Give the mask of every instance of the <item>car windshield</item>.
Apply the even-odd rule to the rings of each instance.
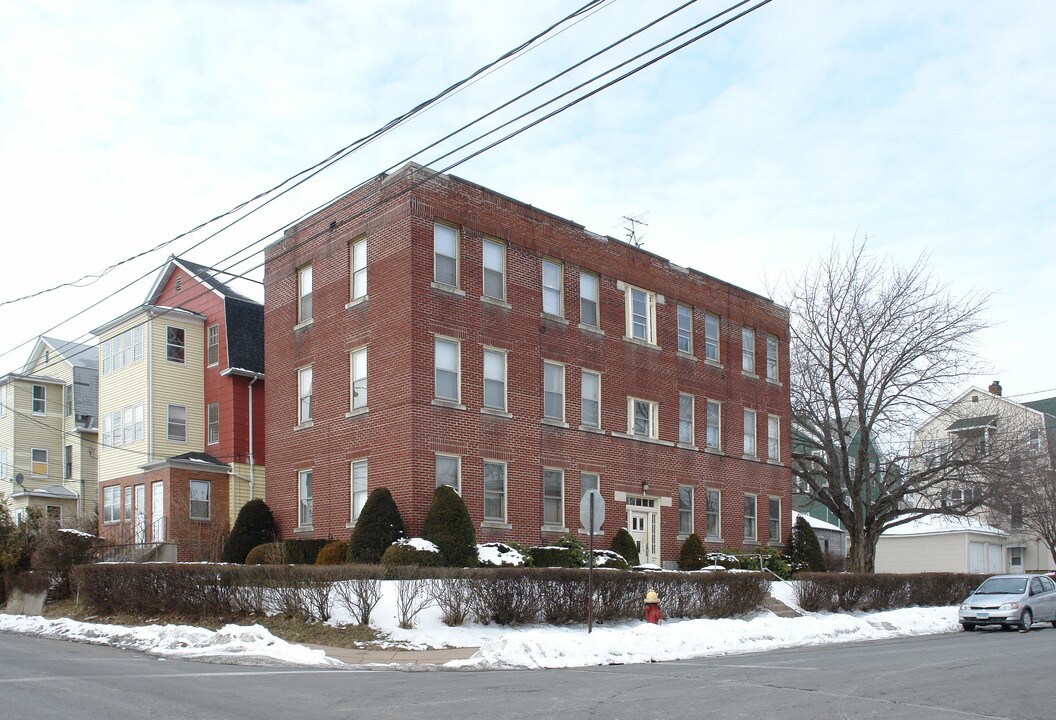
[[[1026,579],[1022,578],[990,578],[982,583],[975,594],[1024,594],[1026,586]]]

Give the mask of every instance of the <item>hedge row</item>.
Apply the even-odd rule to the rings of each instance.
[[[581,569],[535,568],[459,569],[346,565],[339,566],[102,564],[75,567],[72,577],[81,602],[95,613],[144,616],[207,617],[229,620],[259,615],[282,614],[312,620],[328,620],[335,602],[344,605],[355,618],[368,618],[382,578],[421,583],[428,604],[438,604],[448,624],[459,624],[469,614],[482,624],[521,624],[541,621],[556,624],[586,622],[586,571]],[[656,588],[667,618],[728,617],[759,610],[769,590],[769,580],[757,573],[725,574],[645,573],[608,570],[594,574],[594,617],[599,621],[641,618],[646,590]]]
[[[803,610],[814,612],[876,611],[915,606],[946,606],[957,605],[979,585],[985,576],[976,574],[954,573],[886,574],[866,574],[800,573],[795,577],[799,582],[797,589],[797,600]]]

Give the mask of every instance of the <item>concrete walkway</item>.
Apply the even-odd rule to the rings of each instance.
[[[478,647],[434,649],[428,650],[384,649],[353,649],[311,644],[307,644],[308,647],[324,651],[326,655],[349,665],[397,664],[406,665],[441,665],[452,660],[469,658],[478,651]]]

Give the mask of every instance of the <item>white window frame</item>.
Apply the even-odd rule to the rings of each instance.
[[[677,351],[689,355],[693,355],[693,308],[683,303],[678,303],[676,307],[677,335]]]
[[[367,297],[368,292],[368,278],[367,239],[363,237],[352,241],[349,245],[350,283],[350,303]]]
[[[757,495],[753,493],[744,493],[744,540],[753,542],[758,540],[758,508]]]
[[[104,447],[113,447],[112,421],[109,413],[102,413],[100,416],[100,444]]]
[[[218,444],[220,440],[220,406],[219,402],[207,403],[207,444]]]
[[[6,447],[0,449],[0,480],[4,480],[8,479],[8,451]]]
[[[312,422],[313,416],[313,365],[308,365],[297,370],[298,403],[297,404],[297,424],[302,425]]]
[[[705,331],[705,360],[718,364],[721,362],[721,325],[719,316],[706,312],[704,325]]]
[[[742,372],[752,375],[756,375],[755,354],[755,329],[745,326],[742,329]]]
[[[307,264],[297,269],[297,325],[304,324],[312,321],[314,316],[313,299],[313,289],[312,264]]]
[[[656,311],[657,299],[655,293],[632,285],[627,285],[625,292],[625,306],[626,334],[628,338],[651,344],[656,346]],[[644,306],[644,315],[636,313],[634,308],[635,298],[640,294]],[[642,326],[641,335],[636,330],[636,318],[641,318],[638,324]]]
[[[368,496],[369,461],[365,457],[350,461],[350,522],[357,523]]]
[[[460,285],[460,232],[457,227],[439,222],[434,222],[434,245],[433,249],[434,269],[434,282],[440,286],[458,288]],[[439,258],[452,261],[454,265],[454,274],[453,283],[440,277],[440,263],[436,262]],[[441,244],[446,244],[453,238],[453,257],[445,252],[451,248],[440,248]],[[453,237],[446,235],[449,231]]]
[[[136,441],[135,434],[134,406],[127,406],[121,411],[121,415],[123,430],[123,443],[127,445],[132,444]]]
[[[167,440],[171,442],[186,442],[187,438],[187,410],[186,406],[179,405],[171,403],[167,405],[167,423],[166,427],[167,433]],[[181,423],[174,421],[173,414],[173,410],[178,408],[183,411],[183,419],[182,423],[183,433],[183,437],[174,437],[173,432],[173,427],[180,427]]]
[[[355,411],[368,409],[368,392],[369,356],[367,347],[361,347],[349,351],[350,395],[350,410]]]
[[[145,438],[144,415],[144,403],[138,403],[134,408],[135,437],[135,441],[141,441]]]
[[[597,274],[580,269],[580,324],[589,327],[600,328],[600,278]],[[593,293],[585,292],[584,278],[591,278],[586,285],[593,285]],[[593,322],[585,318],[591,311],[593,315]],[[588,308],[588,313],[584,312],[584,307]]]
[[[439,487],[443,485],[451,486],[461,496],[461,456],[447,453],[436,453],[434,456],[434,471],[435,487]],[[454,463],[455,476],[454,485],[440,481],[440,466],[442,462],[446,463],[450,462]]]
[[[113,485],[103,488],[103,520],[104,524],[111,524],[120,522],[121,518],[120,512],[121,498],[121,485]]]
[[[600,372],[590,370],[583,368],[581,370],[581,414],[580,421],[583,426],[596,429],[601,429],[601,386],[602,378]],[[596,390],[596,398],[588,397],[587,389],[588,385],[587,377],[593,378],[590,382],[594,383],[594,390]],[[595,418],[594,422],[588,421],[588,406],[592,405]]]
[[[133,486],[129,485],[123,487],[123,522],[131,522],[134,516],[133,495]]]
[[[484,238],[482,244],[482,296],[500,302],[506,302],[507,247],[505,242],[490,238]],[[489,293],[489,276],[493,281],[497,275],[499,287],[496,294],[494,290]],[[494,267],[498,259],[498,267]]]
[[[508,515],[507,506],[508,498],[507,491],[508,485],[507,462],[489,459],[484,459],[483,464],[483,520],[488,522],[506,523]],[[489,488],[488,476],[490,468],[501,469],[501,489]],[[501,509],[501,514],[488,515],[488,499],[496,500],[496,495]]]
[[[744,441],[743,446],[744,456],[753,458],[758,457],[757,434],[757,411],[745,408],[743,417]]]
[[[766,375],[769,381],[779,382],[779,347],[778,338],[771,334],[766,335],[766,356],[767,360]]]
[[[69,417],[73,415],[74,405],[74,386],[71,384],[67,384],[63,386],[64,400],[64,416]]]
[[[559,468],[543,467],[542,505],[543,515],[543,526],[549,528],[564,528],[564,470]],[[557,479],[559,490],[558,496],[548,491],[548,474],[551,481]],[[551,520],[547,518],[555,517],[554,511],[556,507],[556,520]]]
[[[780,417],[772,415],[767,415],[767,437],[768,459],[773,462],[780,462],[781,458],[780,449]]]
[[[313,468],[300,469],[297,474],[298,480],[298,527],[302,529],[313,527]]]
[[[628,402],[627,409],[628,413],[627,434],[637,437],[647,437],[653,439],[658,439],[658,403],[654,401],[628,396]],[[636,410],[640,406],[648,409],[648,416],[646,420],[649,430],[645,433],[636,432],[637,421]]]
[[[168,325],[166,327],[166,361],[169,363],[182,365],[186,363],[186,329],[181,327]]]
[[[507,365],[507,351],[497,348],[484,346],[483,351],[482,381],[483,401],[483,407],[493,410],[503,412],[507,412],[507,378],[508,374]],[[489,358],[492,358],[493,362],[489,363]]]
[[[695,489],[693,486],[681,485],[678,488],[678,536],[688,536],[694,532],[694,521]]]
[[[541,287],[542,313],[555,317],[564,318],[564,263],[553,258],[543,257],[541,265]],[[553,270],[557,273],[556,283],[552,275]],[[551,276],[548,281],[548,268],[551,272]]]
[[[0,386],[0,417],[6,417],[8,405],[8,389],[9,385],[5,384]]]
[[[211,367],[219,364],[219,324],[212,324],[207,327],[207,366]]]
[[[565,417],[565,366],[561,363],[543,360],[543,418],[564,423]],[[548,389],[548,372],[555,373],[559,381],[560,391]],[[560,414],[555,414],[547,409],[548,405],[547,399],[559,398],[560,406]]]
[[[110,413],[113,431],[112,436],[112,444],[115,448],[125,445],[124,434],[124,427],[122,411],[119,409]]]
[[[63,477],[66,481],[72,479],[73,475],[73,445],[64,445],[63,473]],[[0,477],[3,477],[2,473],[0,473]]]
[[[47,389],[46,385],[38,384],[31,385],[31,406],[32,414],[42,416],[47,415]],[[38,389],[41,395],[38,398]]]
[[[781,532],[782,527],[781,508],[781,498],[777,496],[768,496],[768,505],[769,535],[768,543],[772,545],[783,543]],[[776,501],[776,513],[774,511],[774,505]]]
[[[43,477],[45,478],[49,476],[49,451],[45,448],[31,448],[31,464],[30,468],[31,472],[31,477]],[[43,453],[43,459],[38,461],[38,453]],[[43,472],[36,471],[41,464],[43,467]]]
[[[678,440],[680,444],[693,446],[695,443],[695,398],[692,394],[680,393],[678,406],[679,412]],[[685,406],[688,399],[688,414]]]
[[[717,451],[721,451],[722,447],[722,432],[721,428],[722,404],[720,401],[709,399],[706,402],[706,429],[705,444],[706,448]]]
[[[459,403],[460,399],[461,371],[461,343],[456,339],[435,335],[434,340],[434,398],[445,401]],[[455,368],[439,367],[440,355],[437,350],[442,346],[454,346]],[[441,395],[439,378],[441,373],[454,376],[454,396]]]
[[[193,520],[198,520],[207,521],[211,519],[211,481],[192,479],[189,482],[189,518]],[[197,501],[195,498],[195,492],[197,488],[199,495]],[[205,498],[201,499],[201,493],[204,489]],[[195,512],[197,503],[199,513]],[[201,511],[204,503],[204,515]]]
[[[584,471],[580,471],[580,496],[581,500],[590,490],[598,490],[600,493],[600,474],[596,472]],[[586,528],[580,527],[580,532],[584,533],[588,532]],[[597,511],[597,507],[594,509]]]

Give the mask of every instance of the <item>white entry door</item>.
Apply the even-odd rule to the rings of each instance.
[[[134,527],[135,543],[146,543],[146,519],[145,496],[145,485],[140,484],[135,486],[134,491]]]
[[[628,522],[627,527],[639,550],[639,562],[643,564],[650,563],[659,565],[658,521],[656,509],[639,506],[632,506],[629,502],[628,509]]]
[[[152,484],[152,533],[151,542],[165,542],[164,493],[164,484],[161,480]]]

